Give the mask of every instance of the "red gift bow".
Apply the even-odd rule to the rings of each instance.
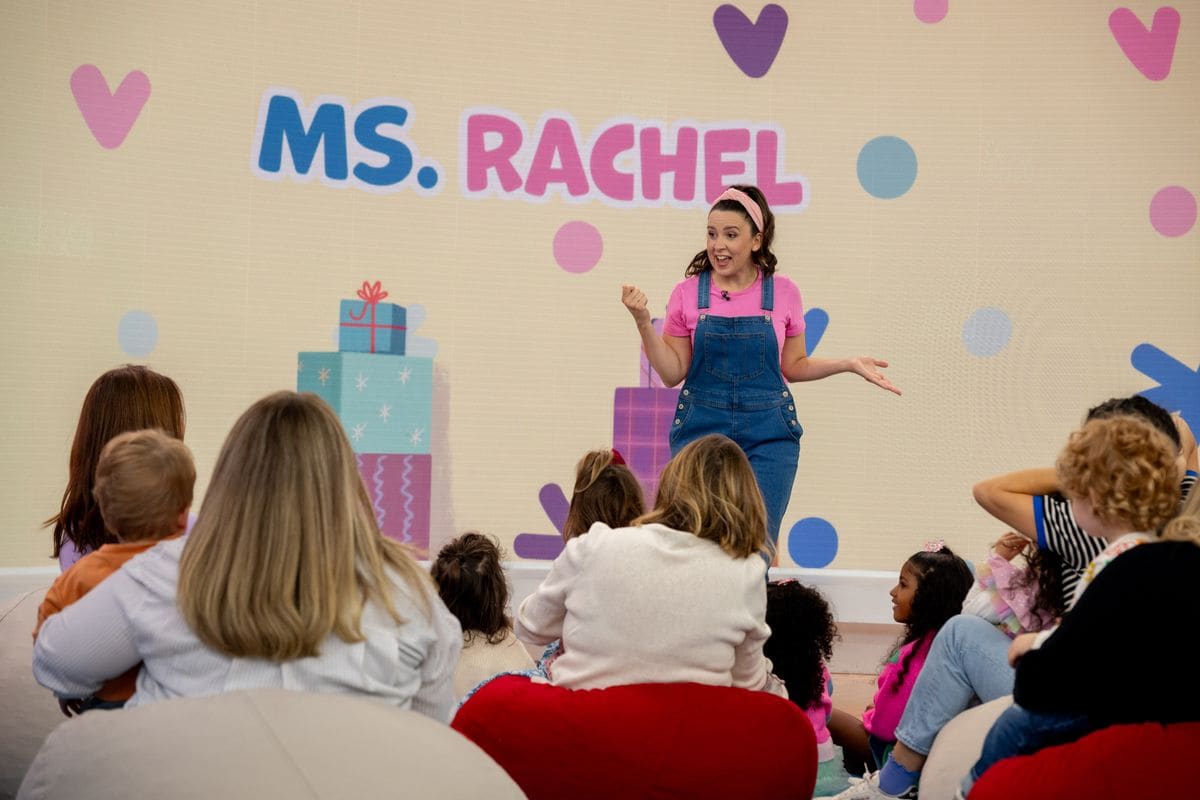
[[[387,291],[383,290],[380,281],[371,284],[364,280],[361,287],[357,291],[357,296],[365,302],[359,315],[356,316],[350,311],[350,317],[355,320],[362,320],[365,316],[368,308],[373,309],[383,299],[389,296]]]

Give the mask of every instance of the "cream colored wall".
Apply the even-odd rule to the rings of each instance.
[[[585,139],[611,119],[776,126],[784,133],[781,172],[803,176],[812,195],[805,210],[780,214],[776,251],[809,305],[826,309],[832,318],[817,355],[872,353],[890,359],[899,399],[845,376],[795,388],[806,433],[787,526],[804,515],[833,521],[841,541],[833,567],[891,569],[932,536],[979,556],[998,529],[970,501],[971,482],[1008,469],[1047,463],[1088,404],[1156,386],[1129,364],[1132,348],[1149,341],[1186,364],[1200,363],[1200,230],[1167,238],[1149,224],[1149,200],[1165,185],[1200,192],[1200,7],[1187,1],[1168,79],[1148,81],[1121,51],[1108,27],[1109,6],[1097,3],[954,4],[939,23],[922,23],[907,2],[784,4],[790,21],[778,56],[764,78],[743,75],[723,49],[712,22],[716,3],[309,3],[6,2],[0,8],[0,263],[5,297],[0,378],[0,566],[45,565],[49,535],[38,526],[57,506],[79,402],[95,375],[126,360],[147,363],[181,383],[203,491],[222,439],[239,412],[268,390],[294,387],[298,351],[331,349],[338,305],[363,279],[382,280],[395,301],[427,312],[418,334],[436,340],[443,427],[432,451],[446,480],[434,489],[434,544],[461,529],[481,528],[509,541],[520,532],[553,532],[536,498],[542,483],[568,484],[580,453],[611,442],[613,388],[638,385],[637,336],[618,299],[620,283],[638,283],[661,305],[703,238],[704,207],[618,207],[604,202],[466,197],[458,139],[465,110],[491,106],[521,118],[531,134],[545,112],[569,114]],[[406,138],[443,173],[439,192],[378,194],[293,180],[264,181],[251,168],[260,103],[273,86],[303,97],[400,98],[412,111]],[[112,87],[134,69],[150,77],[151,96],[120,147],[103,149],[84,124],[68,82],[82,64],[95,64]],[[917,182],[897,200],[873,198],[856,178],[856,160],[869,139],[901,136],[918,154]],[[603,236],[602,260],[584,275],[557,266],[550,246],[557,228],[573,219],[590,222]],[[1003,308],[1014,326],[1008,346],[992,358],[970,355],[961,335],[967,317],[988,305]],[[146,358],[131,358],[117,342],[117,323],[131,309],[148,310],[159,324],[157,346]],[[1129,0],[1131,9],[1148,24],[1158,4]]]

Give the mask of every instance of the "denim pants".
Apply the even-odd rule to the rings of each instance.
[[[952,718],[978,701],[987,702],[1012,693],[1015,672],[1007,660],[1010,639],[990,623],[980,617],[960,614],[950,619],[937,634],[896,729],[896,739],[918,754],[928,755],[937,734]]]
[[[993,764],[1008,757],[1032,753],[1046,747],[1075,740],[1092,729],[1087,716],[1082,714],[1032,712],[1013,704],[998,717],[986,737],[980,757],[961,784],[964,797],[968,794],[976,781]]]
[[[694,440],[710,434],[721,434],[733,440],[746,453],[763,498],[767,517],[767,537],[774,548],[790,497],[799,457],[799,444],[803,431],[798,421],[794,401],[780,368],[779,345],[771,319],[773,307],[773,281],[770,275],[762,278],[762,316],[724,317],[707,313],[711,276],[707,271],[699,275],[698,298],[699,319],[693,337],[693,355],[681,394],[669,438],[672,455]]]

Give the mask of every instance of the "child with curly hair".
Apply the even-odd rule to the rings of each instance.
[[[990,622],[1011,639],[1022,633],[1039,631],[1051,626],[1064,610],[1061,571],[1058,566],[1061,559],[1051,551],[1038,550],[1028,539],[1014,532],[1008,532],[993,545],[986,561],[976,566],[974,582],[963,603],[962,613],[976,615]],[[1014,563],[1019,557],[1025,565]]]
[[[838,636],[836,623],[827,601],[820,592],[795,580],[770,582],[767,587],[767,622],[772,634],[764,646],[764,654],[772,661],[774,674],[785,682],[789,699],[806,713],[816,734],[818,763],[816,792],[823,793],[833,787],[845,786],[848,776],[842,766],[838,750],[827,727],[832,708],[832,682],[827,664],[832,655],[833,642]]]
[[[463,633],[463,645],[454,679],[454,693],[461,698],[482,681],[500,673],[530,669],[534,666],[531,657],[514,635],[506,609],[509,593],[498,544],[491,538],[476,532],[467,532],[443,546],[431,566],[431,573],[442,601],[460,622]]]
[[[901,568],[897,585],[890,591],[894,620],[905,625],[904,633],[885,662],[877,680],[877,692],[860,719],[835,707],[830,718],[830,730],[835,743],[843,747],[847,770],[851,773],[874,769],[885,761],[895,740],[895,730],[936,634],[948,619],[959,613],[973,580],[970,566],[941,541],[927,543],[922,551],[913,554]]]

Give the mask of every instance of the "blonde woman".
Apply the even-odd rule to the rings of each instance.
[[[517,636],[530,644],[546,644],[562,637],[565,652],[551,665],[552,682],[576,690],[634,683],[688,682],[780,691],[762,647],[770,633],[765,621],[766,519],[762,498],[748,460],[736,444],[724,436],[710,434],[685,446],[664,468],[654,510],[635,519],[632,526],[614,529],[597,522],[586,535],[570,539],[540,587],[521,604],[515,625]]]
[[[106,680],[143,661],[130,707],[182,696],[207,695],[246,688],[281,688],[372,696],[444,721],[449,718],[454,700],[452,680],[461,646],[461,628],[438,597],[429,577],[398,544],[382,538],[357,471],[351,449],[335,413],[315,395],[280,391],[255,403],[235,424],[220,453],[198,522],[188,537],[164,543],[135,558],[81,600],[45,622],[34,649],[34,671],[38,681],[61,697],[90,696]]]

